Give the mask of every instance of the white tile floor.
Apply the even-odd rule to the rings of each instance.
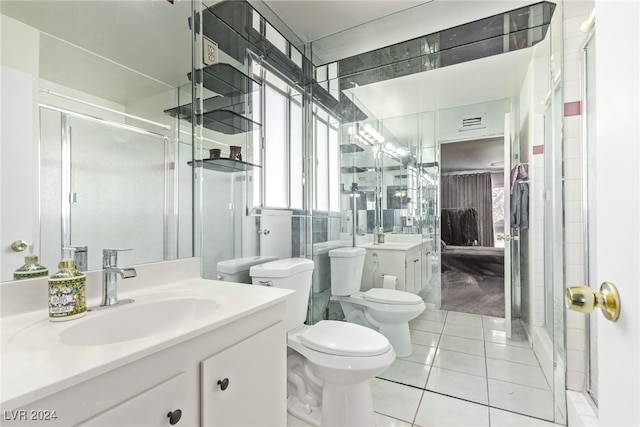
[[[377,426],[401,427],[456,426],[481,426],[485,427],[520,426],[557,426],[543,419],[553,419],[553,394],[523,333],[518,339],[518,324],[514,325],[513,339],[507,340],[504,330],[504,319],[457,312],[428,310],[410,323],[414,352],[410,357],[397,359],[385,372],[371,382]],[[289,416],[289,427],[307,427],[304,422]]]

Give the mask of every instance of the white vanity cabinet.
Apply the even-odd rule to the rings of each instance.
[[[286,333],[283,320],[285,315],[285,300],[231,320],[216,328],[200,334],[194,333],[164,349],[150,349],[141,357],[126,361],[120,361],[117,366],[104,366],[83,380],[62,390],[42,389],[37,400],[14,409],[3,407],[3,426],[20,426],[40,424],[50,426],[171,426],[282,426],[286,425]],[[80,346],[76,354],[81,357],[85,354]],[[226,377],[228,381],[227,387],[221,387]],[[112,351],[107,347],[102,347],[103,352]]]
[[[6,408],[4,414],[3,426],[33,425],[39,413],[49,415],[49,419],[41,421],[48,426],[68,426],[72,425],[89,426],[170,426],[169,412],[181,410],[180,422],[176,425],[191,426],[199,424],[198,379],[197,365],[190,367],[188,363],[179,363],[186,355],[185,349],[181,348],[185,343],[110,371],[16,409],[12,409],[8,418]]]
[[[182,373],[138,395],[80,424],[82,426],[100,426],[104,427],[123,426],[165,426],[170,425],[187,426],[197,424],[198,415],[197,411],[189,401],[195,398],[194,394],[189,392],[189,382],[186,374]]]
[[[281,328],[271,327],[262,332],[202,361],[201,366],[201,392],[202,426],[286,426],[286,418],[281,418],[287,402],[281,397],[286,396],[286,382],[281,380],[286,377],[286,365],[279,352],[271,351],[272,347],[286,348],[286,340]]]
[[[365,291],[375,287],[382,287],[382,274],[397,276],[396,290],[405,291],[417,294],[421,288],[421,267],[422,265],[420,245],[416,244],[403,246],[399,245],[386,244],[375,245],[371,244],[363,245],[366,249],[365,264],[363,270],[361,289]]]

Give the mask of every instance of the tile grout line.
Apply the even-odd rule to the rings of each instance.
[[[491,427],[491,402],[490,397],[489,380],[487,356],[487,342],[485,338],[484,319],[485,318],[481,317],[482,327],[483,344],[484,356],[485,367],[486,381],[487,403],[487,413],[488,427]]]

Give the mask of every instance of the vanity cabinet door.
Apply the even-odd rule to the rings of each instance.
[[[408,254],[405,260],[405,289],[406,291],[414,294],[418,294],[421,289],[421,278],[422,280],[421,267],[422,263],[421,259],[421,255],[420,250],[416,252],[412,252]]]
[[[84,422],[80,426],[102,426],[106,427],[121,426],[137,426],[141,427],[152,426],[193,426],[198,424],[198,414],[191,410],[185,408],[192,408],[188,403],[188,399],[198,399],[188,392],[194,388],[188,386],[187,376],[183,373],[167,380],[136,396]]]
[[[203,426],[286,426],[286,333],[283,322],[280,322],[201,362],[201,409]]]
[[[414,254],[413,262],[414,276],[414,293],[417,294],[422,290],[423,283],[422,282],[422,253],[419,251]]]

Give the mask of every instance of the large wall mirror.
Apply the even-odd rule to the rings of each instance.
[[[102,268],[102,248],[132,248],[120,255],[122,265],[154,262],[192,256],[192,171],[186,162],[192,158],[190,125],[167,115],[165,110],[190,101],[191,91],[187,74],[192,68],[191,31],[187,23],[191,13],[191,2],[133,1],[3,1],[0,6],[2,25],[2,253],[1,281],[11,280],[13,271],[23,264],[25,255],[32,252],[49,271],[55,271],[64,246],[87,246],[89,271]],[[24,241],[28,248],[22,252],[11,250],[14,241]]]
[[[414,342],[420,349],[437,353],[435,364],[408,359],[398,363],[398,370],[380,375],[387,380],[542,419],[564,423],[564,368],[555,362],[564,358],[562,305],[554,302],[558,292],[550,275],[560,249],[553,242],[562,240],[556,229],[561,222],[561,210],[551,209],[560,201],[558,162],[562,138],[561,65],[556,59],[561,51],[562,6],[555,3],[495,2],[468,2],[440,19],[424,19],[424,25],[442,25],[432,31],[414,23],[422,17],[443,12],[445,4],[436,2],[356,27],[313,43],[314,60],[321,65],[322,85],[338,99],[347,98],[365,117],[341,125],[341,160],[342,188],[353,195],[342,199],[341,211],[357,212],[355,233],[375,234],[379,227],[388,237],[417,235],[436,244],[423,246],[421,282],[409,290],[420,295],[433,310],[427,323],[436,329],[421,329],[417,322],[411,325]],[[474,319],[480,323],[477,335],[457,335],[443,318]],[[451,230],[461,235],[462,225],[453,228],[450,218],[477,218],[475,233],[454,240]],[[457,355],[478,361],[479,371],[465,372],[450,361]],[[526,187],[530,194],[527,223],[522,218],[517,192]],[[530,359],[504,360],[494,350],[515,349]],[[466,339],[467,348],[447,349],[447,340]],[[505,374],[504,368],[527,372],[528,378]],[[448,184],[461,176],[469,185]],[[470,348],[480,342],[481,351],[472,355]],[[480,193],[487,195],[481,199],[465,200]],[[453,386],[456,380],[464,381],[465,387]],[[365,261],[365,272],[376,268]],[[493,330],[488,321],[501,328]]]

